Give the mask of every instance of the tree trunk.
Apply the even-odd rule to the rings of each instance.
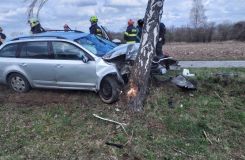
[[[158,41],[160,20],[162,16],[163,10],[163,6],[164,0],[149,0],[144,20],[144,24],[142,37],[140,47],[134,66],[131,71],[131,74],[129,82],[129,90],[127,93],[128,103],[129,107],[135,111],[139,111],[143,110],[143,104],[146,97],[146,95],[148,88],[148,83],[149,81],[151,64],[153,57],[156,53],[156,46]]]

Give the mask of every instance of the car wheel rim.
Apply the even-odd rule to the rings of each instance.
[[[103,93],[103,97],[106,99],[110,99],[112,95],[112,89],[111,85],[107,82],[106,81],[103,85],[102,91]]]
[[[26,86],[24,81],[21,77],[17,76],[16,76],[12,78],[11,81],[11,85],[14,90],[18,92],[23,92],[25,90]]]

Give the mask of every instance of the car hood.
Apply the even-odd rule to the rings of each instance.
[[[124,44],[114,48],[114,49],[109,52],[102,57],[103,59],[107,60],[111,60],[117,58],[121,56],[125,56],[126,60],[135,60],[138,52],[139,46],[140,44],[138,43],[134,43],[136,44]]]

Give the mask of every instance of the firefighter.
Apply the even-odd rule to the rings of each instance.
[[[126,32],[124,34],[124,39],[126,42],[127,43],[136,43],[137,39],[137,30],[135,26],[134,28],[134,22],[131,18],[130,20],[129,18],[128,25]]]
[[[45,32],[45,31],[42,27],[39,21],[40,20],[38,20],[34,18],[33,18],[29,20],[28,21],[29,25],[30,24],[32,34],[37,34],[38,33]]]
[[[90,34],[94,34],[95,35],[103,37],[102,36],[102,29],[98,26],[97,22],[98,24],[98,20],[97,16],[93,16],[90,18],[91,26],[89,29],[90,30]]]
[[[6,38],[6,36],[3,32],[2,34],[3,30],[0,26],[0,46],[1,46]]]
[[[66,32],[71,31],[71,29],[66,23],[64,26],[64,31]]]
[[[137,43],[139,43],[141,39],[144,22],[143,19],[139,19],[137,23],[138,23],[137,28],[136,26],[137,30]]]
[[[159,57],[163,57],[163,45],[165,44],[165,40],[166,28],[164,24],[165,23],[160,23],[159,30],[159,39],[157,43],[156,50],[156,55]]]

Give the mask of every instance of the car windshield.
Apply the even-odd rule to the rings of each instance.
[[[109,52],[117,46],[117,45],[113,43],[98,36],[96,36],[91,34],[89,35],[78,39],[75,41],[91,52],[95,55],[99,57],[101,57],[105,55],[105,54]]]

